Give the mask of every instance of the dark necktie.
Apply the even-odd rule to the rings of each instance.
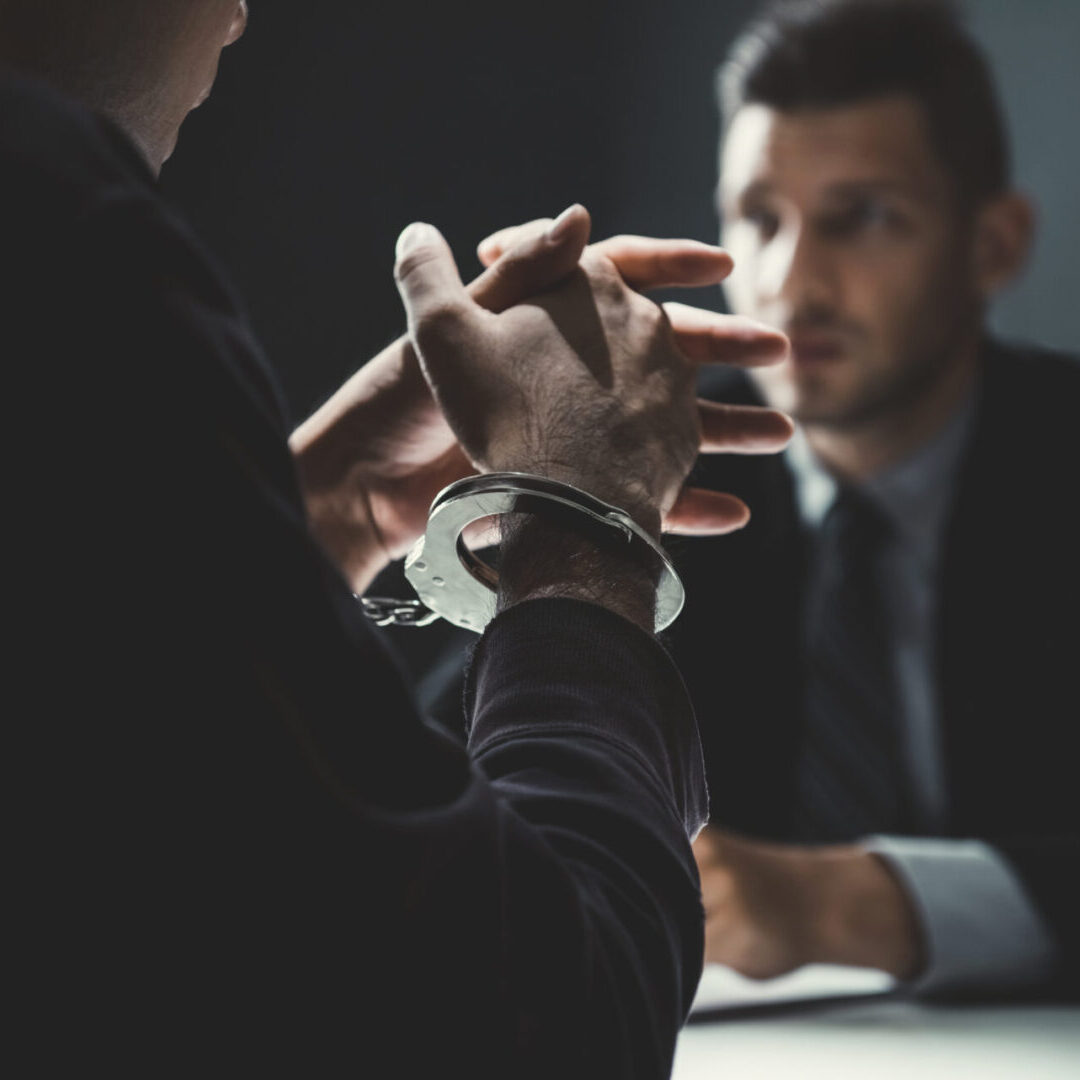
[[[871,833],[892,831],[901,827],[901,776],[895,679],[884,610],[876,570],[878,556],[889,533],[889,522],[863,495],[842,487],[820,530],[818,556],[808,585],[805,631],[805,732],[799,771],[796,833],[806,841],[827,843],[848,841]]]

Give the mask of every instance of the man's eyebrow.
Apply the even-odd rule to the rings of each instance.
[[[891,195],[922,203],[933,203],[937,197],[930,185],[888,177],[865,177],[867,178],[839,180],[826,186],[823,193],[826,199],[838,200],[884,194]],[[745,206],[774,192],[775,186],[769,179],[759,178],[740,189],[728,189],[721,180],[715,190],[716,209],[723,214],[725,207]]]
[[[723,209],[724,204],[745,203],[766,195],[773,190],[773,185],[770,181],[763,179],[758,179],[741,189],[733,190],[726,188],[722,181],[717,186],[715,192],[715,201],[718,209]]]
[[[928,185],[889,178],[872,178],[838,181],[827,186],[825,190],[826,197],[841,197],[860,196],[868,194],[891,194],[919,201],[931,201],[934,197],[931,189]]]

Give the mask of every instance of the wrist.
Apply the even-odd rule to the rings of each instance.
[[[660,539],[662,516],[655,500],[651,498],[645,485],[636,483],[627,477],[617,477],[550,459],[533,457],[515,458],[495,466],[489,460],[484,466],[491,472],[518,472],[568,484],[626,513],[654,539]]]
[[[813,854],[815,869],[811,891],[811,954],[816,962],[875,968],[902,980],[914,978],[924,966],[923,948],[917,918],[903,887],[881,859],[859,846],[830,848]]]
[[[643,563],[638,555],[622,548],[603,546],[562,526],[527,515],[507,515],[502,522],[502,539],[499,558],[499,612],[525,600],[556,597],[581,600],[603,606],[652,633],[655,629],[658,570]]]

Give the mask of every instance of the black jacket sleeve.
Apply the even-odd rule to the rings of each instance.
[[[28,1015],[120,1074],[215,1063],[223,1072],[416,1076],[438,1067],[466,1076],[660,1077],[669,1073],[674,1042],[701,969],[703,920],[689,838],[706,816],[697,729],[680,679],[657,642],[605,609],[568,601],[527,602],[501,615],[482,637],[472,669],[472,747],[467,753],[421,721],[393,659],[307,531],[279,402],[243,319],[213,266],[121,146],[88,117],[25,87],[0,84],[6,257],[20,266],[19,288],[4,301],[18,465],[10,614],[21,628],[16,680],[27,709],[9,737],[21,767],[18,902],[28,957],[22,972]]]

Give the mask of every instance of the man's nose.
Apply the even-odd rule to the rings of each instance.
[[[801,310],[807,307],[832,306],[836,303],[837,282],[835,260],[826,243],[814,235],[813,230],[805,225],[793,223],[784,227],[769,247],[759,280],[760,296],[765,302],[781,305],[789,311]]]

